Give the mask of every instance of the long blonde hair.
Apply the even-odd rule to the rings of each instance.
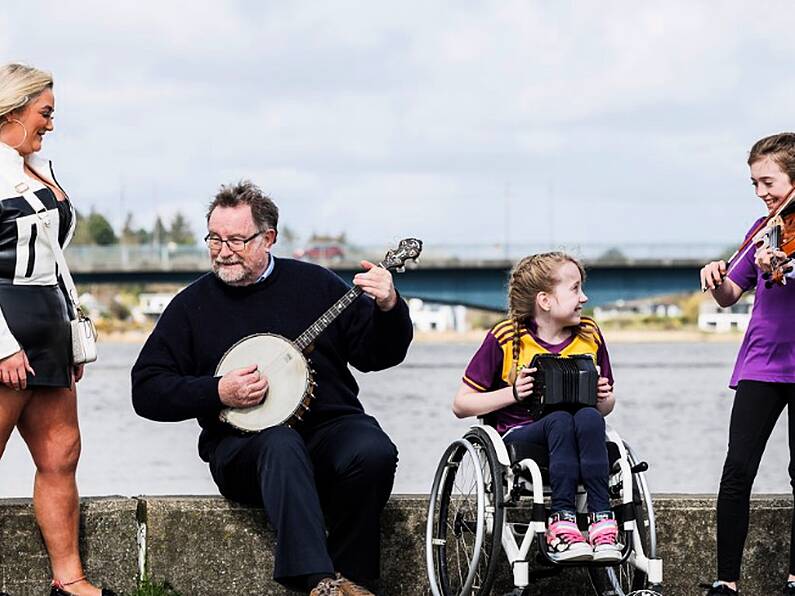
[[[536,299],[540,292],[551,293],[560,279],[558,273],[562,264],[573,263],[579,269],[583,283],[587,275],[582,264],[575,258],[563,252],[547,252],[524,257],[514,266],[510,274],[508,286],[508,313],[514,325],[513,364],[509,373],[509,378],[513,383],[516,377],[520,343],[519,337],[521,326],[527,326],[535,317]],[[592,340],[596,332],[591,320],[582,320],[574,331],[581,339]]]
[[[0,117],[22,109],[33,99],[46,89],[53,87],[53,76],[49,73],[26,65],[11,63],[0,66]]]

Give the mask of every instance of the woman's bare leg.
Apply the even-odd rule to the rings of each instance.
[[[16,425],[21,413],[30,397],[30,391],[17,391],[6,386],[0,385],[0,456],[1,458],[8,440]]]
[[[85,575],[79,555],[78,535],[79,531],[79,501],[75,475],[81,447],[77,413],[76,395],[73,384],[72,389],[34,389],[18,421],[18,428],[30,451],[36,466],[33,500],[35,514],[49,555],[54,579],[64,582],[70,582]],[[83,596],[98,596],[101,592],[85,580],[71,584],[66,587],[69,592]]]

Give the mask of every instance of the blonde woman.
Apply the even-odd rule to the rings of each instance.
[[[75,213],[66,193],[56,180],[52,163],[37,156],[46,135],[54,130],[55,99],[51,74],[25,65],[7,63],[0,71],[0,457],[15,426],[27,445],[36,467],[33,495],[34,511],[49,555],[53,576],[51,596],[114,596],[112,591],[95,587],[85,577],[78,549],[79,503],[75,476],[80,450],[75,384],[82,376],[82,366],[72,365],[69,323],[71,309],[59,284],[55,257],[42,219],[23,196],[21,184],[27,185],[46,208],[50,225],[55,225],[61,246],[65,247],[74,232]]]

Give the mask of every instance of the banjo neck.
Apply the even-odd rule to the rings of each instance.
[[[326,328],[362,294],[364,290],[355,285],[345,294],[292,343],[303,353]],[[403,272],[406,259],[416,260],[422,251],[422,242],[414,237],[401,240],[397,249],[389,250],[384,259],[377,265],[390,271]]]
[[[303,353],[308,346],[312,344],[315,340],[338,316],[356,300],[363,292],[358,286],[354,286],[333,305],[293,342],[296,347]]]

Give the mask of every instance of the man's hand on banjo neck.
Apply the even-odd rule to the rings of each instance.
[[[356,274],[353,279],[353,284],[361,288],[363,292],[375,299],[376,303],[380,310],[385,312],[390,310],[397,304],[397,296],[391,272],[383,267],[378,266],[368,261],[361,261],[361,265],[365,270],[365,272]]]
[[[269,386],[268,379],[257,370],[257,365],[253,364],[249,366],[229,371],[221,377],[218,387],[219,398],[224,405],[235,408],[245,408],[255,406],[263,401]]]

